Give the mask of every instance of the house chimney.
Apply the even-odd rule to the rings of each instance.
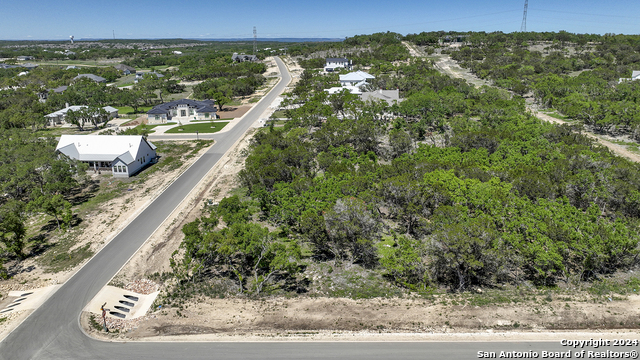
[[[65,104],[66,109],[67,108],[69,108],[69,104],[67,101]]]

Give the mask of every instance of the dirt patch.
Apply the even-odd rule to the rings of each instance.
[[[122,336],[127,339],[138,340],[150,338],[200,334],[198,340],[214,340],[223,337],[267,336],[286,337],[292,334],[356,334],[361,337],[373,334],[492,333],[497,332],[537,334],[541,331],[576,331],[604,329],[640,329],[639,314],[640,296],[632,296],[625,301],[591,303],[584,301],[565,301],[561,300],[526,302],[513,305],[476,306],[464,305],[443,305],[439,299],[378,299],[357,300],[338,298],[276,298],[259,300],[239,299],[200,299],[196,302],[185,303],[184,309],[165,309],[156,311],[136,328]]]
[[[222,110],[217,112],[217,116],[221,119],[238,118],[242,116],[251,109],[252,105],[243,105],[239,106],[223,106]]]

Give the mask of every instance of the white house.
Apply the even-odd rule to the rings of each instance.
[[[631,78],[619,78],[619,83],[623,82],[624,81],[631,81],[640,80],[640,71],[632,71],[632,75]]]
[[[156,106],[147,112],[148,124],[166,123],[168,120],[186,122],[192,120],[211,120],[216,119],[216,114],[215,101],[209,100],[198,101],[189,99],[182,99],[169,102]]]
[[[326,58],[325,71],[330,72],[334,71],[337,69],[344,68],[350,70],[351,68],[351,61],[345,58]]]
[[[352,94],[354,94],[358,95],[362,94],[362,90],[359,88],[360,87],[347,85],[348,86],[333,87],[328,89],[324,89],[324,91],[328,92],[330,95],[333,94],[339,93],[345,90],[349,91]]]
[[[342,86],[357,86],[357,87],[365,85],[369,79],[375,79],[375,76],[374,76],[362,71],[357,71],[355,72],[351,72],[347,74],[343,75],[339,75],[340,82]]]
[[[155,161],[156,157],[156,146],[140,135],[62,135],[56,148],[56,152],[64,155],[72,159],[78,160],[87,163],[94,171],[103,170],[111,170],[114,177],[129,177],[140,171],[141,169]]]
[[[68,105],[64,108],[55,112],[45,115],[48,121],[49,126],[61,125],[66,124],[65,118],[68,111],[78,111],[81,109],[86,108],[89,106],[81,105],[77,105],[71,106]],[[108,119],[114,118],[118,116],[118,109],[110,106],[106,106],[101,109],[106,111],[109,115]]]
[[[375,91],[369,92],[365,92],[360,95],[361,99],[366,102],[368,100],[374,100],[372,99],[382,100],[386,101],[389,105],[393,105],[394,102],[400,102],[401,100],[399,96],[399,89],[391,90],[384,90],[380,89]]]

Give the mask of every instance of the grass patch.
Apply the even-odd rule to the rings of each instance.
[[[0,318],[0,324],[1,324],[7,320],[7,317],[4,317]]]
[[[135,76],[136,78],[135,74],[131,74],[133,75],[126,75],[121,77],[114,82],[115,86],[120,87],[133,85],[134,84]]]
[[[89,323],[92,329],[99,331],[103,331],[104,330],[103,325],[96,320],[95,315],[91,314],[89,318]]]
[[[606,296],[612,294],[628,295],[637,294],[640,292],[640,277],[631,277],[627,279],[620,279],[606,278],[592,283],[588,290],[591,294],[599,296]]]
[[[183,99],[187,98],[193,91],[194,85],[185,85],[185,89],[183,92],[172,94],[164,95],[163,98],[164,102]],[[159,90],[156,90],[156,94],[160,95],[159,94]]]
[[[310,294],[313,296],[326,296],[340,298],[361,299],[402,297],[405,291],[393,285],[380,274],[378,272],[365,269],[357,265],[352,265],[347,269],[342,264],[327,262],[329,263],[310,264],[305,275],[315,280],[310,284]]]
[[[48,251],[40,258],[37,260],[45,267],[45,271],[54,273],[72,268],[93,255],[93,251],[90,250],[90,243],[84,246],[71,251],[68,250],[75,244],[75,238],[71,235],[67,235],[54,244],[52,248]]]
[[[288,118],[288,117],[285,110],[276,110],[271,116],[271,118]]]
[[[159,141],[154,143],[157,147],[157,153],[161,156],[158,163],[145,169],[134,177],[139,181],[145,181],[147,177],[159,170],[167,171],[171,171],[180,167],[185,162],[182,160],[186,160],[196,155],[200,150],[213,144],[213,140],[196,140],[198,141],[193,141],[177,143],[169,141],[165,142]]]
[[[568,121],[572,121],[572,119],[571,119],[566,116],[560,114],[555,111],[548,111],[550,112],[545,112],[545,114],[551,117],[561,120]]]
[[[220,119],[215,119],[214,121],[230,121],[236,119],[234,118],[224,118]],[[206,119],[204,120],[191,120],[191,122],[210,122],[212,121],[211,119],[207,120]]]
[[[265,126],[270,126],[268,125],[272,124],[275,126],[280,126],[286,124],[286,122],[289,120],[268,120],[265,122]]]
[[[57,137],[66,134],[74,135],[86,133],[87,132],[82,132],[76,127],[52,127],[50,128],[40,129],[35,132],[40,136],[50,136]]]
[[[127,115],[136,114],[136,113],[132,107],[128,106],[113,106],[118,109],[118,113],[121,114]],[[142,106],[138,107],[138,113],[145,113],[150,110],[153,106]]]
[[[196,131],[200,133],[214,133],[219,131],[226,126],[229,122],[218,122],[212,123],[206,122],[208,123],[203,123],[186,125],[175,127],[166,131],[165,133],[195,133]]]

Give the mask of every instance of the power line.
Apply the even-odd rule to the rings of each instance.
[[[528,6],[528,0],[525,0],[523,16],[523,18],[521,26],[521,32],[526,32],[526,22]]]

